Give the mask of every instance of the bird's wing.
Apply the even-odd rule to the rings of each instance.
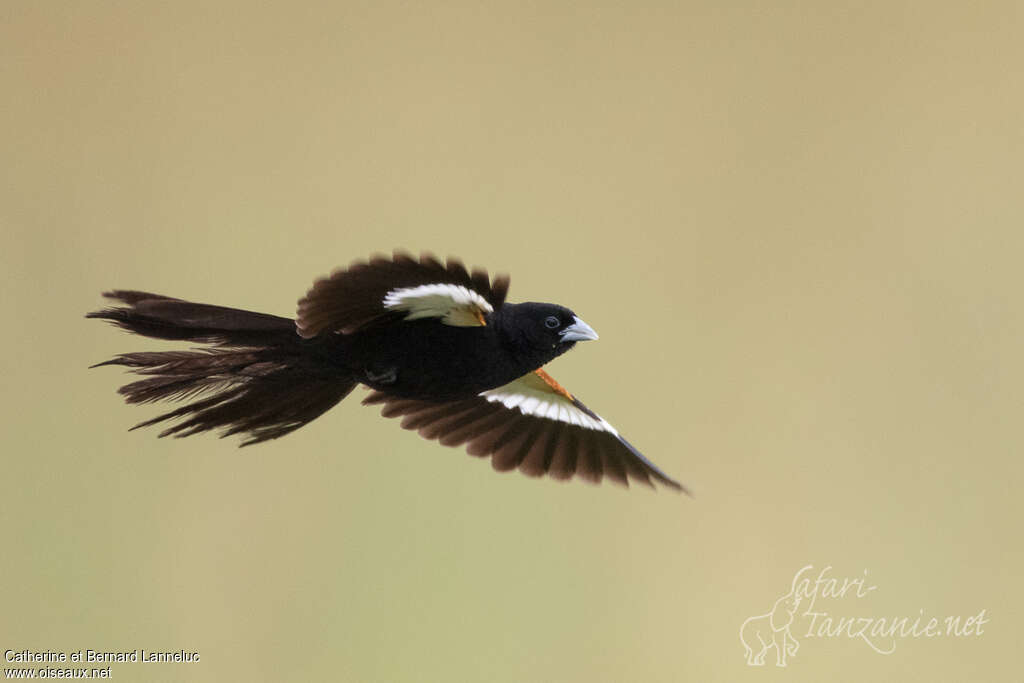
[[[392,257],[378,256],[334,272],[331,276],[318,280],[299,302],[296,323],[297,330],[302,337],[309,338],[325,332],[351,333],[380,323],[403,319],[436,318],[449,325],[474,326],[483,324],[484,317],[504,303],[509,284],[508,276],[496,276],[492,281],[485,270],[476,268],[470,273],[460,261],[450,257],[445,264],[426,253],[418,259],[401,252],[395,252]]]
[[[546,473],[557,479],[569,479],[574,475],[597,484],[605,477],[627,486],[630,479],[653,487],[652,480],[688,493],[684,487],[663,472],[620,435],[615,428],[559,385],[542,370],[537,370],[501,387],[486,391],[473,398],[443,403],[396,398],[375,390],[364,399],[363,404],[381,404],[384,417],[402,417],[401,426],[448,446],[464,445],[470,454],[481,457],[491,456],[493,468],[500,471],[517,469],[530,476],[541,476]]]

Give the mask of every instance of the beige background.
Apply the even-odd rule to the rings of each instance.
[[[4,2],[0,9],[0,204],[3,331],[0,649],[198,650],[200,664],[114,665],[115,680],[434,681],[1005,681],[1020,680],[1019,643],[1024,617],[1021,480],[1024,91],[1020,3],[523,3]],[[250,450],[209,436],[172,441],[125,429],[156,410],[123,406],[114,391],[123,378],[116,369],[85,370],[116,352],[164,347],[83,319],[106,287],[140,289],[288,315],[313,278],[357,258],[396,247],[427,249],[512,274],[512,300],[552,300],[574,307],[602,336],[554,363],[551,373],[612,421],[654,460],[695,489],[696,497],[494,474],[487,463],[421,440],[352,399],[291,437]],[[857,640],[804,638],[787,668],[747,668],[737,633],[744,618],[766,612],[806,564],[878,585],[870,595],[818,604],[836,617],[989,615],[981,637],[900,640],[886,657]]]

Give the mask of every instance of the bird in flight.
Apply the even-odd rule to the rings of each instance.
[[[121,304],[90,313],[86,317],[106,320],[130,332],[158,339],[198,342],[208,346],[190,351],[126,352],[96,366],[121,365],[143,377],[119,388],[128,403],[189,401],[183,405],[131,428],[170,422],[160,435],[182,437],[210,430],[244,435],[243,446],[282,437],[315,419],[341,401],[360,383],[372,389],[362,403],[380,406],[384,417],[401,417],[401,426],[448,446],[464,446],[471,455],[490,458],[494,468],[565,480],[576,476],[597,484],[604,476],[627,487],[629,481],[687,490],[644,456],[612,426],[549,376],[542,367],[580,342],[599,338],[592,328],[566,307],[543,303],[507,303],[508,276],[489,277],[481,268],[470,272],[454,257],[443,263],[427,253],[417,259],[401,251],[355,263],[317,281],[299,302],[296,320],[136,291],[114,290],[103,295]]]

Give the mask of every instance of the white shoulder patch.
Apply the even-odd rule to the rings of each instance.
[[[480,396],[491,402],[500,402],[508,409],[517,409],[524,414],[568,423],[588,429],[608,432],[618,437],[618,431],[601,417],[596,419],[579,408],[566,398],[553,390],[533,373],[529,374],[500,387],[482,392]]]
[[[462,285],[446,284],[429,284],[392,290],[385,295],[383,306],[387,309],[407,312],[406,319],[440,318],[444,323],[455,326],[480,326],[477,313],[484,315],[492,312],[493,308],[487,300],[478,293]]]

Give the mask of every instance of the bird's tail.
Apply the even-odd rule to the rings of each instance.
[[[283,436],[315,419],[345,398],[358,383],[321,350],[320,341],[299,338],[292,319],[253,312],[190,302],[142,292],[118,290],[103,295],[125,304],[90,313],[85,317],[104,319],[130,332],[152,338],[198,342],[210,345],[200,350],[126,353],[92,367],[121,364],[144,378],[120,387],[119,391],[129,403],[190,400],[188,404],[136,425],[133,429],[171,420],[176,422],[159,434],[179,437],[221,428],[224,436],[239,433],[246,434],[243,446]]]

